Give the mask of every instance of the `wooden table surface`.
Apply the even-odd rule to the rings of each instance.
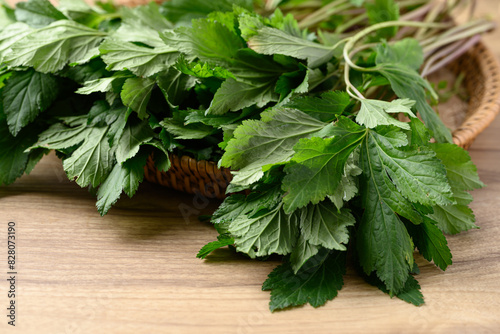
[[[94,206],[95,197],[67,180],[58,159],[53,155],[44,158],[32,173],[9,186],[0,188],[0,307],[0,333],[7,333],[238,333],[302,333],[307,332],[330,333],[500,333],[500,151],[499,147],[500,117],[477,139],[470,151],[482,179],[489,187],[474,192],[473,207],[480,229],[448,238],[454,264],[444,273],[419,257],[417,261],[422,270],[418,278],[427,304],[418,308],[387,296],[366,283],[350,270],[345,278],[345,285],[336,299],[317,309],[307,306],[273,314],[268,311],[269,292],[261,292],[261,285],[269,273],[278,263],[252,261],[223,248],[204,261],[194,258],[199,248],[216,237],[216,231],[208,224],[198,222],[196,214],[209,214],[218,203],[206,203],[198,199],[151,184],[143,184],[134,199],[123,198],[105,217],[100,217]],[[18,262],[17,327],[7,326],[6,238],[8,221],[16,221]],[[479,0],[479,12],[500,16],[500,0]],[[500,32],[486,37],[487,44],[500,56]],[[182,211],[187,210],[194,215],[183,217]]]

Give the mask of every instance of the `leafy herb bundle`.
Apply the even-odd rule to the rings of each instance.
[[[0,184],[10,184],[24,173],[29,173],[40,159],[52,149],[61,158],[68,178],[96,192],[98,212],[105,214],[123,192],[132,197],[143,179],[146,159],[153,153],[158,170],[169,170],[169,153],[190,155],[195,158],[213,160],[235,171],[228,196],[211,218],[221,236],[201,249],[198,257],[205,258],[212,250],[230,245],[252,258],[283,255],[285,262],[273,271],[262,288],[271,291],[270,310],[309,303],[316,307],[335,297],[343,284],[348,249],[367,280],[389,294],[419,306],[424,301],[413,274],[419,272],[414,260],[414,248],[444,271],[453,261],[443,233],[453,234],[475,228],[469,191],[483,186],[467,152],[451,143],[451,134],[427,102],[436,97],[431,86],[418,72],[422,66],[427,74],[457,56],[452,45],[492,28],[489,22],[477,20],[455,28],[448,20],[449,11],[463,3],[451,0],[436,10],[428,0],[396,1],[391,0],[277,1],[255,4],[250,0],[173,0],[158,7],[155,3],[131,9],[101,3],[92,7],[79,0],[61,0],[58,9],[45,0],[31,0],[12,9],[4,5],[0,13],[0,88]],[[407,115],[409,122],[398,120],[397,114]]]

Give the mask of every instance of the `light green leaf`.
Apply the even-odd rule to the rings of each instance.
[[[469,153],[465,149],[453,144],[438,144],[436,143],[429,146],[436,154],[437,158],[441,160],[446,169],[446,175],[453,189],[462,190],[469,190],[478,189],[484,187],[484,183],[481,182],[477,173],[477,168],[471,160]]]
[[[343,287],[343,276],[345,273],[345,252],[334,252],[330,253],[328,250],[322,249],[314,256],[309,259],[295,275],[289,263],[282,264],[271,272],[268,279],[264,282],[262,290],[271,290],[270,310],[272,311],[289,307],[302,305],[308,303],[315,307],[321,306],[330,300],[336,297],[338,292]]]
[[[60,88],[58,79],[51,75],[47,74],[39,73],[31,69],[23,72],[14,72],[6,82],[1,94],[3,102],[3,107],[11,133],[16,136],[23,127],[35,120],[39,113],[44,111],[54,102],[58,95]]]
[[[118,76],[105,77],[98,79],[86,81],[83,87],[79,88],[76,92],[78,94],[88,95],[97,92],[102,92],[102,93],[114,91],[122,86],[125,81],[129,76],[125,76],[117,75]]]
[[[9,25],[2,30],[0,36],[0,55],[2,63],[6,53],[10,52],[10,47],[30,33],[34,30],[26,24],[21,22],[16,22]]]
[[[23,22],[28,24],[33,27],[38,28],[46,26],[53,22],[60,20],[67,20],[68,18],[62,13],[54,7],[50,1],[46,0],[30,0],[26,2],[21,2],[16,5],[15,14],[17,21]]]
[[[295,109],[283,108],[274,108],[261,114],[261,120],[246,120],[234,131],[234,138],[230,140],[221,161],[222,166],[238,170],[240,174],[235,174],[235,178],[231,183],[244,185],[254,182],[261,178],[263,174],[262,167],[270,164],[286,162],[292,157],[294,153],[293,148],[299,139],[309,137],[324,128],[327,124],[319,121],[304,113]]]
[[[421,46],[417,40],[413,38],[406,38],[389,45],[385,44],[377,49],[376,62],[377,64],[390,63],[404,63],[409,67],[413,69],[418,71],[423,63],[424,59],[423,51]]]
[[[248,255],[252,258],[274,254],[285,255],[290,253],[298,237],[298,227],[295,221],[291,219],[289,215],[285,214],[280,205],[276,208],[268,212],[256,217],[251,217],[243,215],[232,221],[229,226],[229,231],[235,240],[236,249]]]
[[[369,128],[374,128],[380,125],[393,125],[410,131],[410,125],[406,123],[397,120],[389,115],[387,114],[391,113],[395,114],[402,113],[406,114],[412,117],[416,117],[410,109],[416,102],[406,99],[399,99],[388,102],[380,100],[363,99],[361,102],[361,107],[356,118],[356,120],[359,124],[364,125]]]
[[[4,60],[10,67],[27,66],[34,67],[38,72],[47,73],[53,73],[61,69],[66,65],[72,63],[84,63],[90,60],[94,56],[99,55],[98,46],[107,34],[87,27],[73,21],[61,20],[52,23],[48,26],[35,30],[26,35],[11,45],[11,51],[4,55]]]
[[[185,58],[181,57],[180,56],[175,67],[182,73],[193,77],[200,78],[204,78],[215,77],[220,79],[224,79],[231,78],[236,79],[235,76],[226,69],[222,67],[210,65],[209,63],[205,62],[193,62],[189,63]]]
[[[257,35],[255,35],[248,40],[248,45],[250,48],[258,53],[268,55],[281,54],[300,59],[307,59],[308,67],[313,68],[319,67],[329,61],[334,55],[335,49],[294,36],[290,35],[283,31],[275,28],[265,27],[258,30]]]
[[[391,21],[397,21],[399,18],[399,6],[395,0],[375,0],[374,3],[365,3],[366,10],[369,20],[369,24],[373,25],[384,22]],[[388,27],[386,28],[377,30],[376,38],[374,37],[375,40],[388,39],[394,36],[397,32],[397,27]]]
[[[179,55],[179,51],[167,46],[151,48],[135,45],[135,44],[110,38],[108,38],[99,47],[103,61],[108,65],[107,69],[112,71],[129,70],[136,75],[142,77],[148,77],[165,70],[174,65]]]
[[[134,8],[124,7],[121,8],[122,16],[122,22],[120,27],[111,36],[116,39],[127,42],[138,42],[146,44],[152,47],[165,47],[165,43],[160,38],[159,33],[173,28],[172,24],[160,13],[158,5],[151,1],[148,5],[138,6]]]
[[[147,108],[151,95],[152,91],[156,84],[155,80],[147,78],[130,78],[125,81],[122,90],[121,97],[123,104],[129,108],[137,113],[140,119],[144,119],[148,117]]]

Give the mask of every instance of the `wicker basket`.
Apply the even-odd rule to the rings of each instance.
[[[463,124],[453,132],[454,143],[464,148],[469,148],[476,138],[494,119],[500,108],[500,68],[495,56],[483,43],[479,43],[456,61],[448,67],[455,73],[463,72],[465,76],[465,87],[470,97]],[[149,158],[145,176],[148,181],[158,183],[165,186],[193,194],[200,194],[209,198],[224,198],[226,189],[232,177],[230,171],[224,168],[219,169],[214,162],[206,161],[198,161],[186,156],[180,157],[171,155],[172,168],[167,172],[160,172],[155,168],[153,160]],[[460,110],[455,112],[464,112]]]

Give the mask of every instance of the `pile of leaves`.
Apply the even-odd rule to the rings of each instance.
[[[477,227],[468,205],[472,199],[468,191],[483,186],[467,152],[451,143],[453,138],[430,105],[437,97],[430,84],[418,73],[421,68],[431,70],[456,58],[458,53],[441,51],[458,43],[472,43],[475,35],[491,28],[491,24],[478,19],[458,28],[448,21],[449,13],[464,1],[449,1],[437,10],[429,1],[357,0],[316,1],[308,0],[274,1],[253,4],[251,0],[173,0],[162,5],[151,4],[134,8],[118,8],[106,2],[91,6],[79,0],[61,0],[57,9],[46,0],[31,0],[12,9],[4,5],[0,12],[0,184],[9,184],[32,169],[43,156],[54,149],[69,179],[97,194],[97,210],[104,215],[123,193],[133,196],[142,180],[147,158],[153,154],[157,169],[167,171],[170,167],[169,154],[188,155],[200,160],[212,160],[235,171],[227,197],[211,218],[220,236],[197,254],[201,259],[217,248],[230,246],[252,258],[265,258],[273,254],[283,255],[283,264],[276,268],[262,287],[271,291],[270,310],[309,303],[316,307],[335,297],[342,286],[348,252],[364,278],[384,291],[416,305],[424,303],[416,278],[415,250],[444,271],[453,261],[444,233],[454,234]]]

